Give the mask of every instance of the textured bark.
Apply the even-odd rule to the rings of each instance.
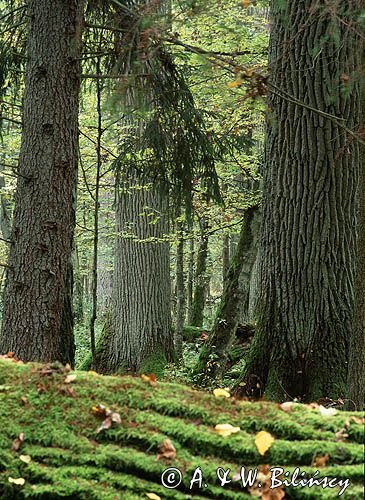
[[[358,231],[355,291],[355,306],[353,328],[350,340],[350,349],[348,379],[349,408],[363,410],[365,403],[365,328],[365,147],[362,146],[360,152],[360,162],[359,179],[357,199],[358,199],[358,223],[357,227]],[[362,114],[361,131],[363,139],[365,139],[365,88],[363,85],[362,90]],[[363,68],[365,60],[365,45],[363,39],[361,42],[363,57]]]
[[[18,358],[28,360],[73,362],[72,318],[68,317],[71,308],[72,256],[78,153],[78,101],[80,81],[81,32],[82,24],[82,0],[63,1],[31,0],[27,8],[28,27],[27,60],[22,140],[19,162],[20,175],[17,185],[8,272],[4,303],[4,318],[0,344],[0,352],[13,351]]]
[[[200,219],[201,236],[197,253],[195,277],[195,284],[192,307],[191,326],[201,327],[203,325],[204,311],[207,296],[208,280],[206,274],[207,269],[208,249],[208,235],[206,234],[207,224],[204,218]]]
[[[177,354],[180,358],[182,357],[183,341],[183,331],[185,315],[185,291],[184,268],[184,252],[183,223],[179,219],[181,212],[180,207],[178,207],[177,212],[178,224],[177,222],[178,241],[176,251],[176,312],[175,335],[175,349]],[[179,200],[177,205],[180,205]]]
[[[262,259],[262,290],[257,331],[243,377],[245,392],[279,400],[296,397],[306,400],[315,400],[321,397],[339,398],[345,396],[348,358],[348,341],[351,331],[353,311],[356,234],[356,205],[355,198],[358,175],[358,143],[335,121],[307,107],[340,117],[342,124],[355,131],[359,124],[359,86],[352,74],[359,66],[360,45],[356,31],[348,25],[356,18],[360,0],[337,3],[337,18],[326,6],[300,0],[294,0],[280,6],[272,1],[273,22],[270,45],[271,87],[304,103],[307,108],[273,94],[269,96],[270,122],[268,129],[265,154]]]
[[[259,207],[257,205],[251,209],[253,210],[252,219],[250,219],[250,226],[247,230],[247,233],[244,251],[242,258],[242,269],[239,277],[240,299],[240,308],[239,319],[241,323],[246,323],[250,322],[249,308],[252,279],[253,268],[258,254],[258,246],[260,234],[260,227],[261,219]]]
[[[116,230],[123,236],[117,238],[115,253],[113,301],[113,319],[110,327],[105,330],[99,350],[98,359],[98,369],[103,372],[113,372],[130,370],[137,371],[156,372],[167,361],[171,361],[173,356],[173,341],[170,322],[170,284],[169,245],[168,241],[161,241],[168,233],[168,214],[167,193],[157,186],[154,187],[136,175],[129,174],[121,185],[116,199]]]
[[[11,222],[10,211],[7,199],[2,192],[0,195],[0,227],[2,235],[5,240],[9,241],[11,236]],[[5,179],[1,174],[2,168],[0,164],[0,190],[5,187]]]
[[[223,288],[224,288],[226,281],[228,273],[230,261],[230,237],[229,233],[225,233],[223,238],[222,251],[222,270]]]
[[[234,256],[233,257],[227,275],[226,282],[223,294],[209,339],[202,350],[197,364],[194,370],[195,374],[200,377],[202,383],[208,382],[214,378],[221,377],[226,367],[228,359],[227,355],[235,336],[240,317],[242,301],[242,295],[246,296],[246,290],[242,288],[242,281],[240,277],[244,267],[250,275],[249,265],[252,268],[254,261],[252,257],[252,243],[254,239],[254,235],[252,231],[252,224],[257,206],[247,209]]]

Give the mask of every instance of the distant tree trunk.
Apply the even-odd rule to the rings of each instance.
[[[80,323],[83,322],[84,316],[84,299],[83,280],[81,274],[79,258],[77,244],[75,247],[73,258],[74,263],[73,267],[74,271],[74,289],[73,293],[74,299],[74,304],[73,308],[75,321]]]
[[[226,280],[228,273],[230,261],[230,237],[229,233],[225,233],[223,237],[222,254],[222,268],[223,288],[224,288]]]
[[[186,290],[187,288],[187,324],[190,325],[192,324],[192,317],[193,295],[194,269],[194,236],[192,235],[189,241],[188,267],[187,285]],[[193,228],[191,223],[191,225],[190,230],[194,229]]]
[[[3,193],[0,193],[0,227],[3,238],[9,242],[11,235],[11,223],[10,212],[7,199]],[[5,188],[5,180],[1,173],[3,168],[0,164],[0,189]]]
[[[251,235],[247,239],[244,252],[242,267],[239,279],[239,287],[241,291],[241,300],[239,316],[239,321],[242,323],[249,323],[249,307],[251,284],[252,274],[258,251],[258,246],[260,234],[260,210],[258,204],[252,208],[253,212],[249,230]]]
[[[349,409],[363,410],[365,403],[365,328],[365,148],[362,144],[360,151],[360,166],[358,190],[358,221],[357,228],[358,232],[357,251],[355,289],[355,306],[353,328],[350,338],[350,349],[348,379],[348,395],[350,400],[348,405]],[[362,106],[361,135],[365,141],[365,88],[363,85],[362,90]],[[365,62],[365,43],[362,41],[363,62]]]
[[[348,352],[348,341],[352,329],[356,239],[356,193],[359,157],[357,141],[341,127],[340,123],[354,131],[358,130],[360,101],[357,74],[361,47],[356,29],[351,28],[361,4],[359,0],[338,3],[339,9],[336,15],[325,5],[293,0],[282,5],[272,2],[273,19],[270,46],[270,88],[276,91],[269,97],[270,121],[266,142],[266,155],[264,173],[262,283],[258,325],[239,391],[280,401],[296,397],[309,402],[325,396],[336,399],[346,394]],[[338,123],[321,112],[340,117]]]
[[[160,372],[166,362],[173,360],[173,338],[171,334],[170,309],[170,286],[169,241],[161,241],[168,233],[168,197],[161,187],[153,185],[138,175],[128,174],[117,191],[116,210],[116,231],[121,234],[116,241],[113,289],[113,318],[110,326],[106,326],[98,351],[98,369],[102,372],[135,371],[152,372]]]
[[[13,351],[18,358],[25,360],[73,362],[74,349],[71,310],[72,276],[71,265],[75,211],[78,153],[78,119],[82,18],[82,0],[63,1],[31,0],[27,7],[28,31],[26,76],[22,140],[19,163],[20,176],[17,185],[7,280],[4,302],[4,317],[0,342],[0,352]]]
[[[208,235],[206,234],[207,224],[203,217],[199,220],[201,232],[199,246],[197,252],[195,279],[195,284],[192,307],[192,312],[191,325],[193,326],[200,327],[203,325],[205,302],[206,304],[207,290],[207,278],[206,273],[207,269],[208,249]]]
[[[175,347],[177,355],[181,358],[182,357],[183,339],[183,332],[185,313],[185,291],[184,268],[184,241],[183,237],[184,235],[183,231],[184,225],[179,219],[177,225],[178,241],[176,251],[176,312],[175,335]],[[181,214],[180,207],[177,212],[177,217],[179,218]]]
[[[235,336],[240,317],[242,301],[242,282],[240,279],[244,264],[248,272],[254,261],[252,257],[252,244],[254,237],[252,230],[252,223],[257,207],[255,206],[247,209],[234,256],[232,258],[228,272],[225,287],[210,336],[200,355],[198,362],[194,370],[196,375],[201,377],[201,382],[204,383],[210,380],[221,377],[226,367],[228,359],[227,355]]]

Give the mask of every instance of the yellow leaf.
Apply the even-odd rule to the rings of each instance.
[[[32,458],[28,455],[20,455],[19,458],[21,461],[27,464],[29,464],[32,460]]]
[[[229,82],[227,85],[228,88],[233,88],[238,87],[242,85],[242,81],[240,80],[233,82]]]
[[[248,8],[250,6],[251,0],[242,0],[242,4],[244,8]]]
[[[21,486],[25,484],[25,479],[23,478],[16,478],[8,477],[8,482],[13,484],[20,485],[22,485]]]
[[[226,390],[225,389],[217,388],[218,389],[214,389],[213,392],[214,396],[218,398],[219,397],[224,397],[228,398],[230,397],[230,393]]]
[[[87,372],[88,374],[94,376],[98,376],[99,374],[95,371],[91,370]]]
[[[256,435],[255,439],[255,443],[260,455],[264,455],[266,452],[271,446],[275,440],[273,436],[269,433],[265,431],[261,431]]]
[[[240,427],[233,427],[232,425],[228,424],[217,424],[213,430],[222,436],[225,437],[231,436],[229,435],[236,433],[240,431]]]
[[[149,376],[145,375],[146,374],[141,374],[140,377],[144,382],[149,382],[150,380]]]
[[[146,493],[146,496],[151,500],[162,500],[161,497],[153,493]]]

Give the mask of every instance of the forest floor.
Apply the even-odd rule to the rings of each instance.
[[[363,453],[364,427],[363,413],[337,411],[319,406],[288,403],[281,405],[264,401],[254,402],[237,400],[220,391],[216,395],[179,384],[156,381],[154,376],[101,376],[93,372],[72,371],[60,365],[24,364],[3,355],[0,360],[0,499],[93,499],[97,500],[168,499],[239,499],[259,497],[264,500],[337,498],[340,487],[281,487],[270,489],[270,473],[267,467],[280,466],[291,474],[297,466],[309,475],[319,469],[321,477],[349,480],[349,484],[341,498],[363,499],[364,457]],[[165,488],[161,483],[162,472],[169,467],[179,468],[184,478],[176,489]],[[262,485],[243,488],[239,473],[241,466],[259,470],[258,477]],[[220,467],[231,470],[229,477],[233,481],[221,487],[216,470]],[[199,480],[198,466],[204,476],[200,487]],[[190,491],[190,480],[195,477],[195,488]],[[164,475],[166,481],[173,476]]]

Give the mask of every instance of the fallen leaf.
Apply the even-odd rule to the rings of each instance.
[[[32,460],[32,458],[28,455],[20,455],[19,458],[21,461],[27,464],[29,464]]]
[[[336,413],[337,415],[337,410],[334,408],[327,408],[321,405],[319,407],[319,411],[322,416],[326,417],[330,417],[335,415]]]
[[[146,493],[146,496],[151,500],[162,500],[161,497],[153,493]]]
[[[64,383],[69,384],[75,381],[77,377],[77,375],[75,374],[69,374],[71,375],[67,375],[64,381]]]
[[[229,424],[217,424],[213,430],[222,436],[225,437],[231,436],[229,435],[236,433],[240,431],[240,427],[235,427]]]
[[[357,424],[364,425],[365,423],[365,418],[361,418],[356,416],[350,416],[350,420]]]
[[[250,6],[251,0],[242,0],[242,4],[244,8],[248,8]]]
[[[157,456],[157,460],[158,460],[163,457],[167,459],[172,460],[176,457],[176,449],[173,444],[171,440],[167,438],[163,442],[160,446],[159,449],[159,453]]]
[[[336,438],[337,443],[338,442],[342,442],[346,440],[349,436],[350,435],[346,432],[347,430],[345,427],[341,429],[335,434]]]
[[[326,466],[330,458],[330,456],[327,452],[326,454],[321,456],[317,456],[313,459],[312,466],[320,468]]]
[[[9,484],[10,483],[18,485],[22,485],[21,486],[25,484],[25,479],[23,478],[16,478],[8,477]]]
[[[103,405],[99,404],[100,405],[93,406],[91,410],[94,415],[98,417],[105,417],[102,423],[98,428],[96,432],[99,433],[104,430],[109,429],[113,423],[121,424],[121,418],[119,413],[115,412],[108,408]]]
[[[14,439],[14,440],[12,444],[12,450],[18,452],[23,442],[25,437],[24,433],[20,433],[18,437]]]
[[[152,387],[153,387],[157,386],[157,382],[156,375],[154,374],[147,375],[143,374],[140,375],[141,379],[145,382],[149,382]]]
[[[98,428],[96,432],[99,433],[104,430],[105,430],[109,429],[112,425],[112,420],[110,416],[106,418],[105,418],[102,423]]]
[[[243,83],[242,80],[236,80],[238,81],[230,82],[226,85],[228,86],[226,87],[231,88],[240,87],[242,84]]]
[[[213,390],[213,393],[216,398],[221,397],[229,398],[230,397],[230,393],[226,390],[221,388],[218,388]]]
[[[264,455],[266,452],[272,445],[275,440],[275,438],[269,433],[265,431],[261,431],[256,435],[255,439],[255,443],[260,455]]]
[[[95,371],[91,370],[87,372],[88,374],[94,376],[98,376],[99,374]]]
[[[294,403],[295,402],[290,401],[289,402],[285,402],[279,405],[279,406],[283,411],[287,412],[287,413],[292,411]]]

